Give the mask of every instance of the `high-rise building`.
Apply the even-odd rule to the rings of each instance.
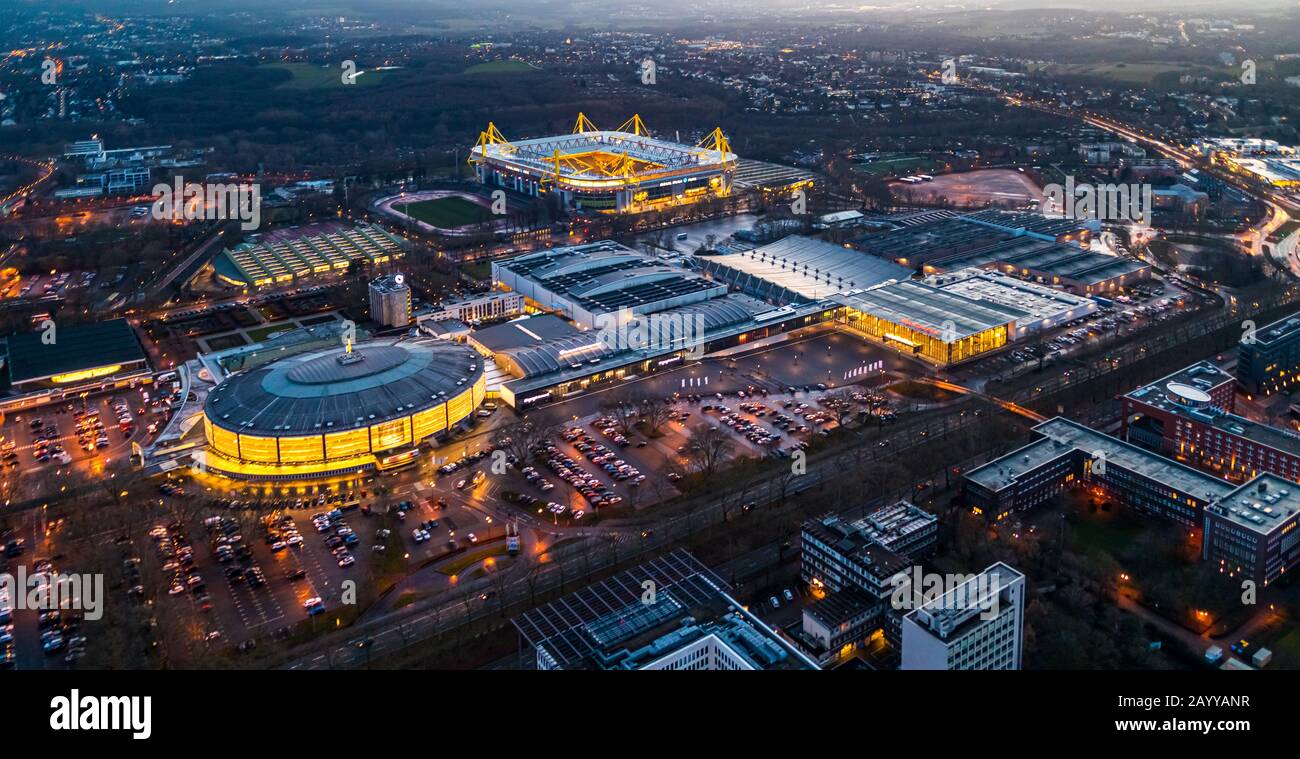
[[[411,324],[411,295],[409,286],[405,282],[405,278],[400,274],[388,274],[373,280],[369,286],[370,315],[372,320],[380,324],[391,327],[403,327]]]
[[[1023,644],[1024,575],[1006,564],[999,562],[932,599],[923,602],[902,618],[902,670],[1020,670]]]

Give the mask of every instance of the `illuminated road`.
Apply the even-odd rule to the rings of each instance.
[[[42,162],[15,155],[5,155],[0,158],[26,164],[43,171],[42,175],[28,184],[19,187],[0,199],[0,215],[4,214],[6,208],[17,201],[25,198],[53,176],[55,166],[54,162]]]
[[[960,394],[979,397],[997,405],[1010,412],[1036,422],[1046,421],[1047,417],[1013,402],[1003,400],[955,383],[932,378],[916,378],[917,382],[928,384],[937,388]]]

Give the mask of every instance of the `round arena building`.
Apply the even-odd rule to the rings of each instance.
[[[377,341],[290,356],[228,377],[209,392],[204,407],[205,432],[209,447],[204,459],[206,468],[236,478],[290,480],[356,472],[413,462],[419,443],[472,415],[487,393],[482,358],[470,347],[435,340]]]

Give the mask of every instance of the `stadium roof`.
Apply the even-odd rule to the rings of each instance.
[[[809,299],[823,298],[835,292],[871,287],[888,281],[911,278],[912,270],[889,261],[816,239],[799,236],[791,236],[746,252],[712,256],[703,256],[698,259],[706,271],[737,283],[746,276],[763,280],[772,287]]]
[[[9,380],[12,385],[49,378],[53,376],[88,369],[117,365],[127,365],[146,362],[146,355],[134,330],[126,319],[115,319],[102,322],[56,328],[53,342],[48,344],[42,340],[43,331],[17,334],[5,337]]]
[[[372,342],[357,345],[348,360],[342,347],[300,354],[230,376],[210,392],[204,409],[209,420],[235,432],[280,435],[340,431],[410,415],[415,411],[442,403],[463,392],[483,374],[482,358],[471,348],[436,340]]]
[[[1029,312],[1001,304],[975,300],[923,282],[907,280],[863,291],[853,291],[833,296],[831,300],[859,311],[869,313],[894,323],[907,325],[938,337],[944,335],[946,326],[952,326],[948,332],[951,342],[995,328],[1017,322],[1030,316]]]
[[[611,167],[625,156],[630,180],[634,180],[643,175],[657,175],[666,173],[707,171],[736,161],[736,155],[728,151],[692,146],[628,132],[599,130],[505,142],[492,142],[477,145],[471,150],[474,157],[507,165],[535,175],[552,175],[558,172],[564,179],[602,181],[610,179],[613,174]]]

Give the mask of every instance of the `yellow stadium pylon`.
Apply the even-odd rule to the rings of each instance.
[[[495,126],[494,122],[489,122],[487,129],[481,132],[474,148],[482,148],[488,145],[505,145],[512,149],[515,148],[501,133]],[[467,163],[472,165],[481,160],[486,156],[486,151],[484,150],[477,153],[472,149],[467,158]]]
[[[622,132],[630,132],[638,136],[649,136],[649,131],[642,120],[638,113],[634,115],[618,127],[615,131]]]
[[[579,112],[575,125],[572,131],[573,135],[585,132],[591,132],[600,131],[598,127],[586,117],[584,113]]]

